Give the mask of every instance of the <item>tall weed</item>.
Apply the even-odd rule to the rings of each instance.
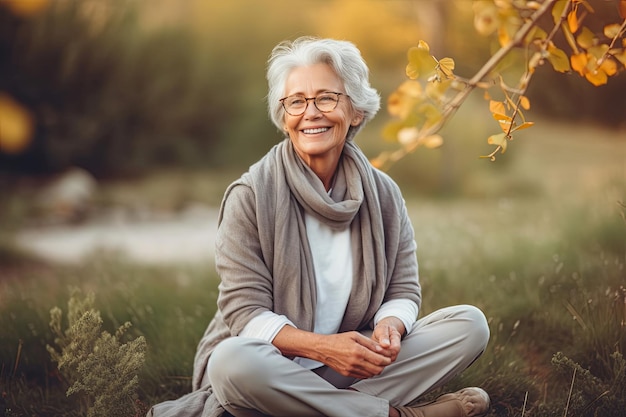
[[[86,413],[87,417],[124,416],[136,415],[135,405],[139,383],[138,374],[144,363],[146,347],[145,338],[141,336],[126,343],[121,343],[124,335],[131,325],[128,321],[116,330],[114,335],[102,330],[102,319],[99,311],[94,308],[94,297],[92,293],[81,299],[79,290],[74,290],[68,303],[67,322],[65,329],[62,310],[56,307],[51,310],[50,326],[55,336],[55,346],[48,345],[47,349],[69,387],[66,395],[77,397],[81,412]]]

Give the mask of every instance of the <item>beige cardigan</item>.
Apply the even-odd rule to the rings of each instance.
[[[374,315],[383,302],[399,298],[411,299],[420,307],[421,299],[413,231],[400,190],[389,176],[371,166],[364,155],[352,141],[346,142],[330,198],[315,175],[297,156],[288,138],[273,148],[245,174],[227,189],[221,206],[216,244],[216,266],[221,279],[219,287],[218,309],[199,344],[195,358],[192,384],[193,392],[177,400],[156,405],[149,416],[219,417],[224,412],[214,397],[205,373],[209,358],[215,346],[227,337],[237,336],[250,319],[266,310],[287,316],[299,329],[313,330],[315,295],[314,275],[303,217],[303,209],[332,226],[350,226],[355,268],[351,296],[340,328],[341,332],[371,327]]]

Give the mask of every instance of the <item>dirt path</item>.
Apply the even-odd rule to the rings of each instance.
[[[76,263],[97,251],[112,251],[117,252],[133,261],[152,264],[187,262],[213,262],[217,212],[208,209],[199,213],[189,214],[168,218],[137,221],[122,221],[106,220],[94,221],[79,225],[64,225],[35,228],[22,231],[16,237],[17,244],[21,247],[49,260],[57,262]]]

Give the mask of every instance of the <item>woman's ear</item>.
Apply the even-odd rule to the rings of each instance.
[[[364,116],[362,112],[357,112],[352,119],[351,124],[353,126],[357,126],[361,124],[364,118]]]

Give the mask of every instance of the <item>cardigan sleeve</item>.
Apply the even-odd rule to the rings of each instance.
[[[246,325],[252,318],[265,311],[271,311],[273,304],[272,290],[273,282],[272,275],[264,260],[257,225],[253,192],[248,186],[239,184],[232,187],[225,196],[222,207],[221,220],[219,224],[216,239],[216,268],[221,280],[219,285],[218,308],[222,312],[224,321],[228,327],[232,336],[239,335]]]
[[[408,213],[404,199],[398,186],[390,177],[379,171],[379,193],[382,200],[395,202],[385,206],[386,208],[383,212],[383,221],[385,229],[386,240],[385,246],[390,278],[385,294],[384,302],[395,299],[409,299],[416,303],[419,312],[422,299],[418,268],[417,253],[417,247],[412,223]]]

